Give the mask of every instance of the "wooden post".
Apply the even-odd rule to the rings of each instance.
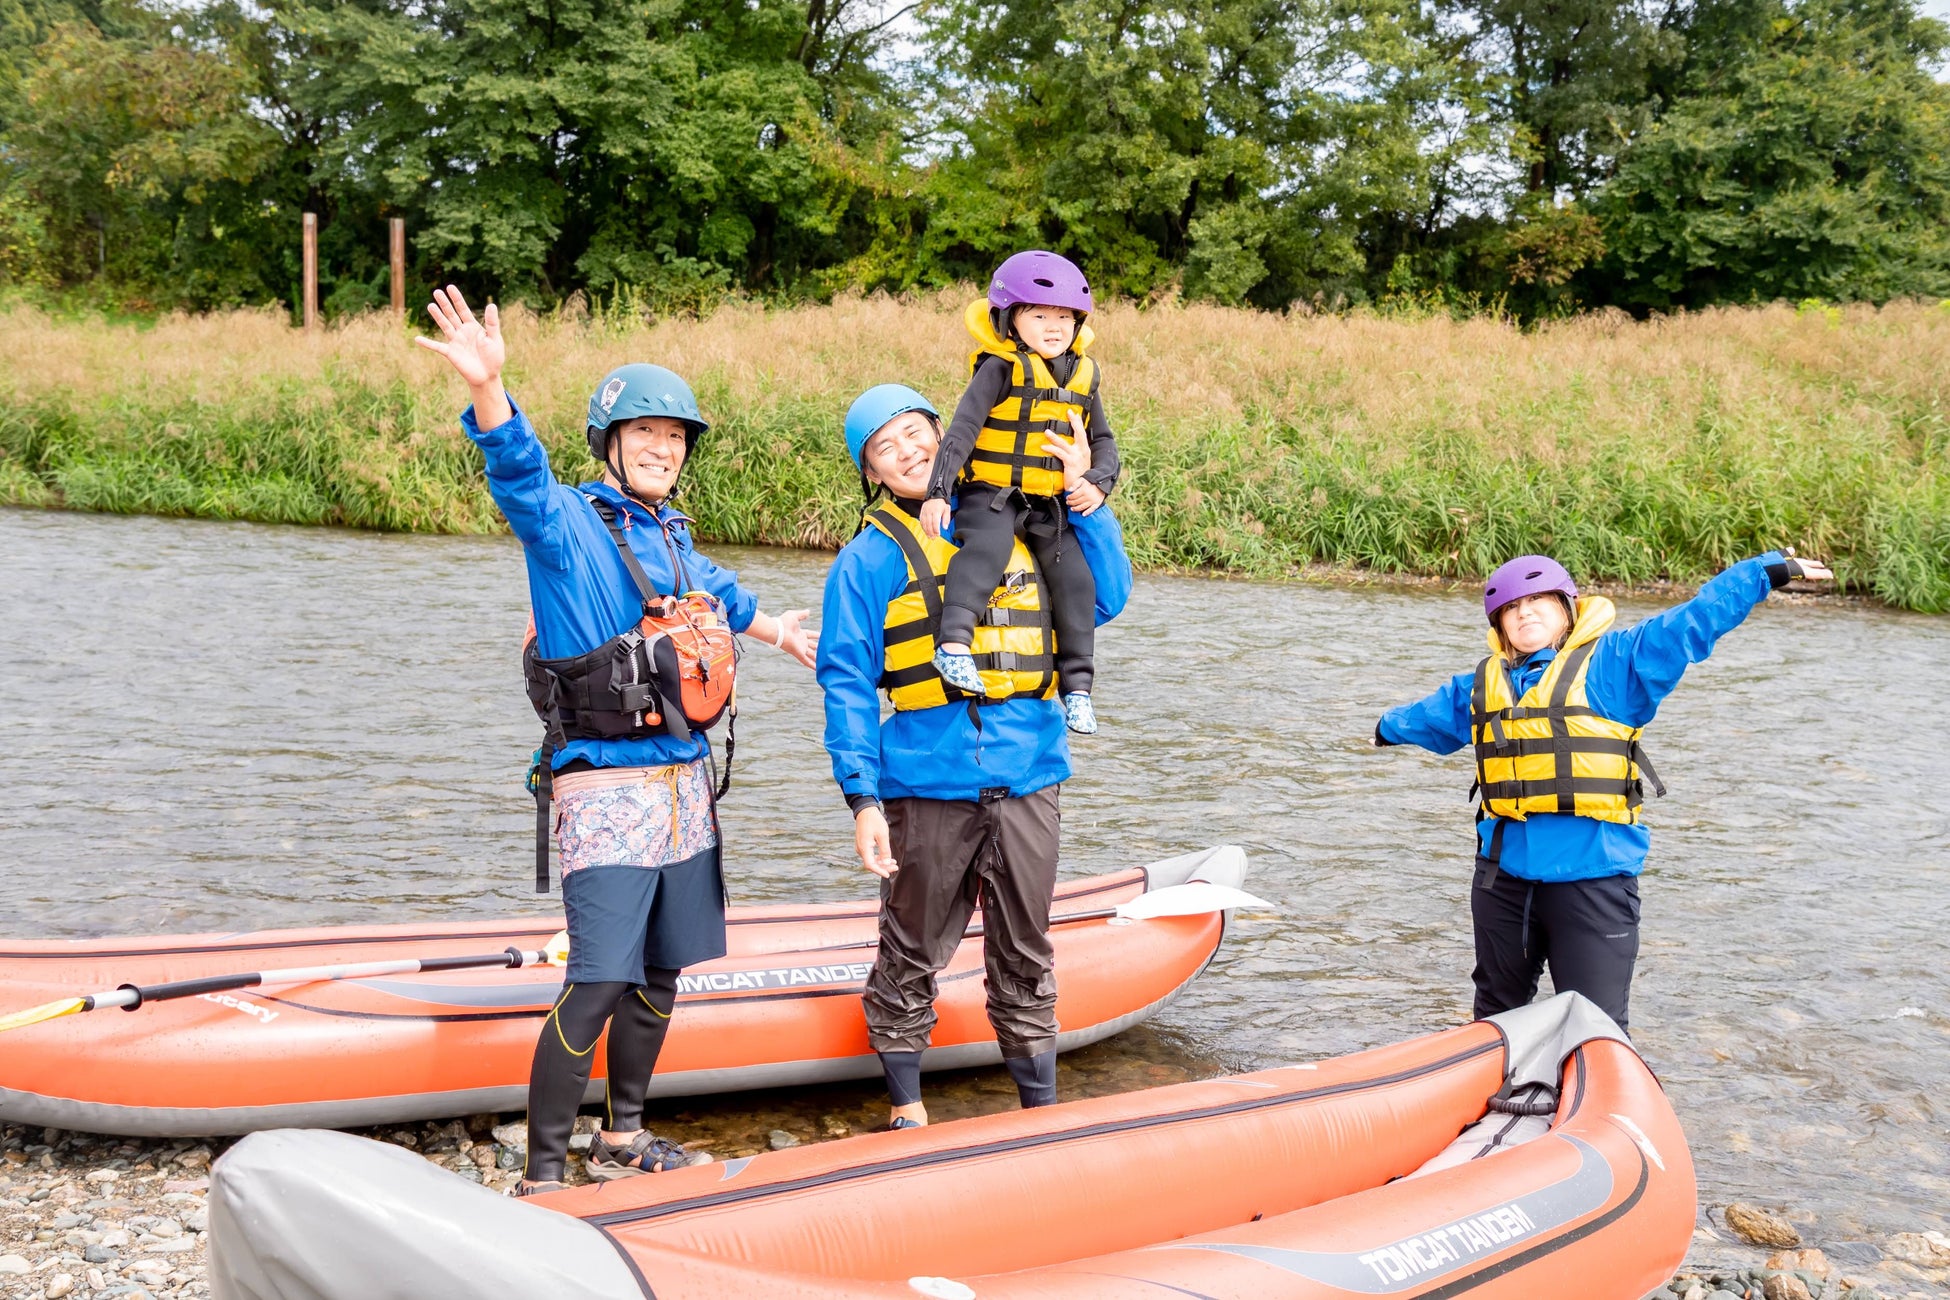
[[[389,218],[391,281],[391,307],[396,319],[403,320],[406,312],[405,261],[405,226],[403,217]]]
[[[307,331],[316,327],[318,318],[317,265],[317,217],[315,213],[305,212],[302,221],[303,236],[302,269],[302,308],[303,324]]]

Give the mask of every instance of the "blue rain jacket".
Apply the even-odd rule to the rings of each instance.
[[[636,624],[642,616],[642,597],[607,528],[583,493],[598,496],[616,507],[632,550],[658,591],[675,592],[674,564],[660,528],[648,509],[600,481],[571,488],[556,482],[545,450],[518,405],[511,420],[493,429],[480,430],[471,405],[460,417],[464,432],[484,450],[489,490],[524,548],[539,655],[550,660],[586,653]],[[685,743],[665,735],[635,740],[572,739],[552,757],[556,770],[579,758],[598,766],[658,766],[693,761],[707,752],[701,732]],[[658,513],[669,523],[691,589],[707,591],[724,603],[734,632],[746,631],[758,609],[757,597],[739,585],[735,572],[721,568],[694,549],[685,515],[666,505]]]
[[[1739,625],[1773,588],[1767,567],[1784,563],[1777,551],[1732,566],[1704,585],[1695,598],[1624,629],[1613,628],[1598,639],[1588,662],[1586,688],[1589,706],[1605,717],[1635,727],[1650,723],[1689,665],[1706,660],[1718,639]],[[1509,820],[1503,835],[1499,863],[1501,870],[1528,881],[1555,882],[1640,873],[1649,848],[1649,828],[1561,814],[1531,814],[1525,821]],[[1413,744],[1442,755],[1470,746],[1473,670],[1459,674],[1422,701],[1391,710],[1379,721],[1378,736],[1388,744]],[[1531,655],[1513,670],[1518,695],[1535,685],[1557,652],[1547,648]],[[1499,817],[1478,823],[1479,854],[1485,853]]]
[[[1058,699],[1012,699],[979,708],[979,734],[964,701],[921,710],[890,711],[884,721],[878,684],[884,665],[884,624],[888,607],[908,586],[908,564],[897,543],[876,529],[867,528],[842,549],[829,572],[824,593],[816,673],[825,697],[825,744],[842,793],[882,798],[917,797],[941,800],[976,800],[982,790],[1006,787],[1015,798],[1067,780],[1071,773],[1063,712]],[[1096,582],[1096,622],[1101,625],[1122,612],[1134,582],[1119,523],[1106,505],[1086,517],[1070,511],[1069,521]]]

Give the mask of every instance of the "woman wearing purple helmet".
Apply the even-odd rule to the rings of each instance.
[[[1490,655],[1425,699],[1385,713],[1375,732],[1376,746],[1414,744],[1442,755],[1472,745],[1479,796],[1477,860],[1471,902],[1476,954],[1474,1011],[1478,1019],[1530,1003],[1547,964],[1556,990],[1582,992],[1625,1029],[1640,915],[1637,881],[1650,841],[1640,817],[1643,783],[1665,792],[1639,745],[1639,736],[1690,664],[1699,662],[1771,592],[1796,578],[1828,579],[1827,567],[1774,551],[1735,565],[1706,584],[1694,599],[1623,629],[1613,629],[1614,607],[1605,597],[1580,597],[1569,572],[1547,556],[1522,556],[1495,570],[1484,587]]]
[[[1086,735],[1097,729],[1092,700],[1095,592],[1090,568],[1079,559],[1067,513],[1089,514],[1102,505],[1118,478],[1118,452],[1101,400],[1100,369],[1087,353],[1094,336],[1083,320],[1094,307],[1089,285],[1078,267],[1053,252],[1029,251],[1013,255],[996,270],[987,297],[970,304],[963,319],[977,346],[970,358],[971,378],[941,443],[920,519],[925,530],[945,536],[953,497],[958,552],[948,567],[933,669],[959,698],[984,699],[981,673],[969,648],[1020,534],[1032,552],[1055,638],[1054,662],[1043,667],[1062,696],[1067,727]],[[1090,459],[1079,477],[1059,453],[1086,440]]]

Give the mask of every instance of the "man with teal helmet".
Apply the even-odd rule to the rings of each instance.
[[[556,481],[545,446],[500,380],[507,352],[495,306],[477,320],[456,289],[437,289],[430,309],[443,337],[417,341],[445,358],[469,386],[474,402],[461,416],[462,430],[483,452],[487,486],[524,550],[534,627],[522,659],[531,697],[548,730],[533,776],[537,805],[537,888],[547,892],[549,848],[556,850],[570,945],[564,984],[539,1033],[528,1091],[528,1150],[519,1195],[560,1188],[572,1128],[590,1083],[595,1046],[607,1031],[606,1117],[584,1161],[594,1179],[660,1172],[701,1158],[644,1128],[643,1103],[673,1011],[680,969],[726,953],[721,851],[705,732],[669,724],[676,709],[668,688],[679,671],[668,638],[651,627],[651,615],[677,599],[710,606],[730,631],[755,636],[811,667],[818,635],[801,627],[804,610],[769,617],[737,576],[700,553],[671,497],[697,437],[706,427],[690,387],[665,367],[632,363],[605,375],[588,405],[588,446],[605,468],[600,480],[572,485]]]
[[[1048,932],[1060,841],[1058,786],[1071,775],[1064,714],[1055,696],[1053,630],[1035,557],[1021,547],[995,590],[973,650],[996,677],[997,693],[977,698],[952,689],[931,666],[940,625],[939,587],[955,545],[919,521],[942,438],[938,413],[921,394],[903,385],[883,384],[864,393],[848,408],[844,428],[848,452],[860,468],[869,503],[860,531],[841,551],[827,576],[817,670],[825,698],[825,741],[835,778],[854,816],[855,849],[863,866],[883,880],[878,949],[862,995],[869,1042],[879,1057],[892,1108],[889,1127],[906,1128],[926,1122],[919,1077],[933,1026],[937,977],[960,943],[977,897],[981,899],[989,986],[988,1013],[1006,1066],[1026,1107],[1056,1101],[1057,984]],[[1106,621],[1124,608],[1132,572],[1112,510],[1069,515],[1079,562],[1093,571],[1093,618]],[[1088,447],[1065,443],[1059,448],[1074,473],[1087,464]]]
[[[700,413],[693,391],[681,377],[665,367],[646,363],[630,363],[610,371],[592,393],[589,403],[586,436],[591,455],[601,462],[627,495],[654,507],[676,496],[677,486],[675,479],[663,496],[653,500],[643,496],[630,478],[612,431],[635,419],[656,418],[675,420],[684,427],[685,463],[694,452],[698,438],[709,426]]]
[[[689,445],[694,449],[697,437],[710,427],[702,416],[692,390],[680,376],[665,367],[646,363],[629,363],[609,372],[590,396],[586,433],[592,457],[608,464],[609,429],[618,422],[640,417],[664,417],[678,420],[687,427]]]

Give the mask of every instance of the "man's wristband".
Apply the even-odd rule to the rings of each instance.
[[[879,800],[875,795],[863,794],[846,794],[847,802],[850,810],[856,817],[865,808],[872,807],[884,811]]]

